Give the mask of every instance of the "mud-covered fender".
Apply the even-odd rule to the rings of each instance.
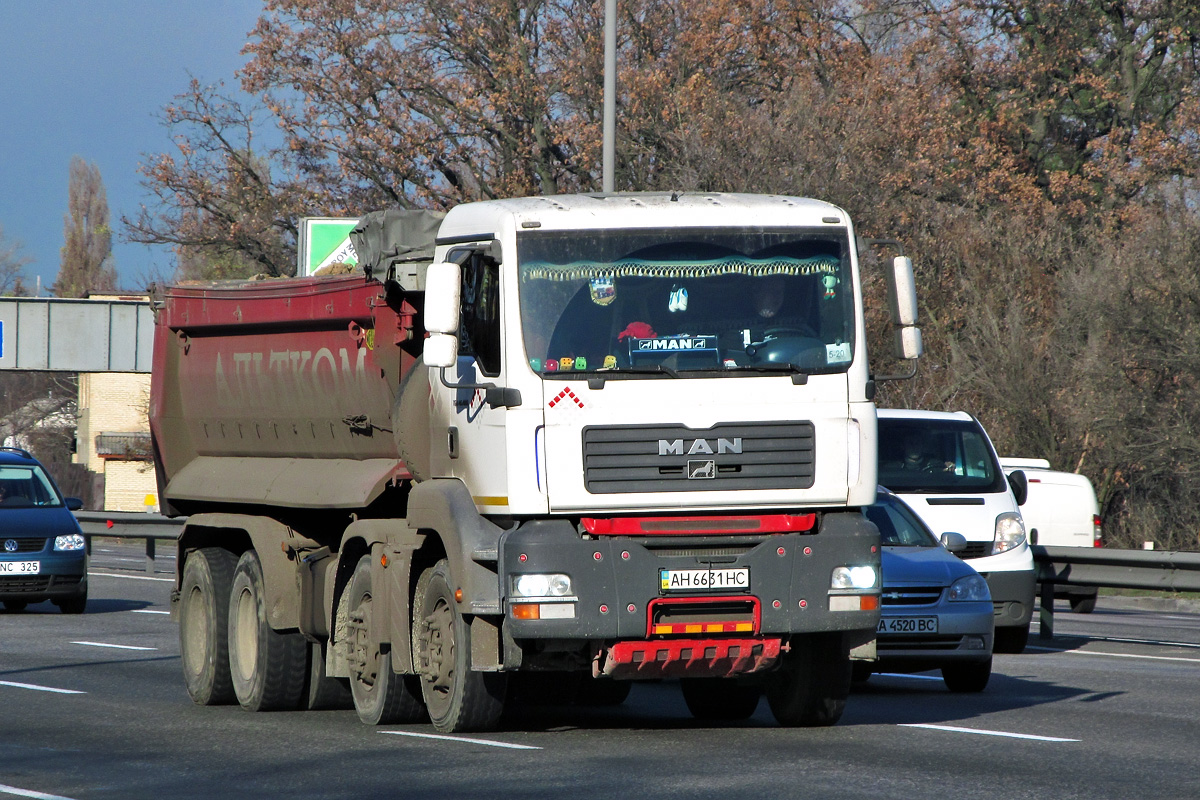
[[[288,526],[272,518],[261,516],[221,513],[204,513],[190,516],[180,536],[179,545],[178,573],[182,573],[185,552],[199,546],[220,546],[240,554],[250,546],[256,551],[263,571],[264,599],[268,623],[275,631],[300,628],[301,590],[299,571],[302,567],[299,553],[319,547],[316,542],[297,533]]]
[[[425,541],[425,535],[410,527],[404,519],[355,520],[343,533],[341,550],[346,551],[345,543],[354,539],[362,539],[369,548],[373,612],[371,616],[369,634],[372,641],[391,646],[393,671],[404,673],[411,672],[410,588],[412,580],[412,555]],[[336,598],[330,596],[328,607],[332,608]],[[346,568],[352,572],[355,565],[346,564]]]
[[[455,589],[461,589],[463,593],[462,605],[465,613],[476,615],[498,615],[502,613],[499,580],[496,570],[499,539],[504,530],[480,515],[465,484],[457,479],[436,479],[418,483],[411,489],[408,500],[408,523],[412,528],[436,532],[446,553]]]

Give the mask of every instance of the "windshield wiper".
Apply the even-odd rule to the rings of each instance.
[[[742,371],[762,373],[778,373],[791,375],[795,385],[805,385],[811,372],[791,362],[783,362],[781,363],[770,363],[758,365],[739,365],[725,368],[727,372],[733,372]]]

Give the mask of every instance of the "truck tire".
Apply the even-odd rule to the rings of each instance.
[[[995,653],[1010,654],[1018,654],[1023,652],[1027,644],[1029,635],[1029,624],[1021,626],[997,626],[994,630],[994,644],[993,649]]]
[[[209,547],[192,551],[186,555],[180,588],[180,648],[185,684],[189,695],[197,705],[220,705],[233,703],[236,699],[233,688],[228,655],[228,611],[233,572],[237,563],[236,555],[220,548]]]
[[[584,678],[575,697],[575,702],[579,705],[589,707],[612,707],[621,705],[627,700],[632,688],[632,681],[622,680]]]
[[[271,628],[267,620],[263,575],[260,561],[254,550],[248,550],[241,556],[234,570],[230,594],[228,618],[229,660],[234,693],[241,706],[248,711],[294,710],[300,708],[305,696],[305,686],[308,668],[306,639],[298,632],[282,633]]]
[[[470,630],[467,622],[460,613],[451,588],[448,563],[444,558],[423,572],[417,584],[413,606],[413,660],[420,677],[421,690],[432,724],[441,733],[494,730],[503,711],[507,679],[505,673],[472,671],[470,667]]]
[[[393,671],[390,652],[381,652],[381,645],[370,638],[372,626],[371,617],[374,612],[371,573],[371,557],[367,555],[360,559],[350,580],[344,589],[338,611],[338,629],[346,641],[350,676],[350,691],[355,709],[361,721],[370,725],[418,722],[424,720],[425,712],[416,685],[416,677],[398,675]]]
[[[835,634],[793,638],[791,651],[786,654],[780,669],[771,675],[767,683],[766,694],[772,713],[781,725],[808,727],[829,726],[835,724],[843,713],[851,682],[851,668],[848,651],[842,642],[841,636]]]
[[[326,672],[323,644],[316,642],[309,642],[309,669],[306,708],[310,710],[338,710],[354,708],[348,679],[329,677]]]
[[[735,680],[718,678],[683,678],[680,683],[685,702],[694,717],[701,720],[726,721],[734,721],[747,719],[753,715],[758,705],[762,693],[760,687],[739,685]]]
[[[941,670],[944,682],[949,690],[956,693],[974,693],[984,691],[989,681],[992,668],[992,659],[989,658],[986,662],[957,664],[944,666]]]

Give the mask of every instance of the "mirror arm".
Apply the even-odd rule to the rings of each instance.
[[[455,389],[482,389],[485,393],[485,399],[490,408],[504,407],[508,408],[521,405],[522,399],[518,389],[497,386],[493,383],[460,383],[454,384],[447,381],[446,374],[447,367],[440,367],[439,372],[440,381],[446,388]]]
[[[901,374],[877,376],[873,376],[873,380],[877,382],[905,380],[911,379],[916,375],[918,363],[917,359],[911,359],[907,361],[911,369],[905,374]]]

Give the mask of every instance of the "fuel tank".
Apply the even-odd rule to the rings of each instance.
[[[391,483],[412,477],[400,454],[392,418],[402,380],[419,357],[422,336],[415,333],[421,294],[356,273],[348,275],[180,285],[159,290],[154,297],[156,331],[149,411],[161,494],[176,511],[231,503],[306,508],[365,508]]]

